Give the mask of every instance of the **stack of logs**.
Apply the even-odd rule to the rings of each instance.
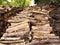
[[[60,44],[59,41],[60,43],[59,38],[58,36],[55,36],[55,34],[50,34],[51,30],[52,32],[52,26],[51,28],[48,20],[49,16],[49,11],[48,11],[44,9],[41,10],[40,7],[36,6],[37,7],[28,7],[23,10],[23,11],[18,14],[16,14],[16,16],[10,18],[8,21],[11,25],[12,26],[9,26],[4,34],[1,39],[1,40],[5,40],[0,42],[2,43],[0,44],[5,43],[5,45],[10,45],[8,44],[13,45],[50,45],[48,44],[53,45],[56,44],[54,45]],[[7,42],[4,42],[5,41]],[[19,44],[19,42],[20,42],[20,43]]]

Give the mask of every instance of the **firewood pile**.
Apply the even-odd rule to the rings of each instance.
[[[23,9],[23,11],[20,10],[18,11],[19,13],[17,13],[12,10],[12,12],[14,12],[14,14],[8,13],[9,14],[9,16],[11,15],[14,15],[14,16],[9,17],[9,19],[6,21],[9,22],[10,26],[8,26],[8,28],[5,29],[6,31],[3,31],[4,33],[3,36],[1,37],[1,39],[0,39],[0,45],[49,45],[50,44],[50,45],[54,45],[54,44],[57,45],[57,44],[60,44],[59,36],[56,36],[54,33],[51,33],[52,30],[52,27],[50,26],[50,24],[49,24],[50,21],[48,20],[50,18],[49,13],[50,11],[43,9],[41,11],[40,7],[36,6],[35,7],[28,7]],[[16,10],[15,8],[14,10]],[[11,9],[10,10],[11,10]],[[15,14],[15,15],[14,14]],[[4,28],[3,28],[4,29]]]
[[[19,9],[13,8],[11,8],[6,6],[2,6],[0,9],[0,30],[1,34],[0,32],[0,38],[3,34],[4,32],[5,34],[5,30],[9,27],[7,26],[10,26],[10,22],[9,24],[8,19],[12,16],[16,15],[17,12],[15,11],[22,11],[22,10],[18,8]]]

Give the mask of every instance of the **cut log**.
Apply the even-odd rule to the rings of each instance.
[[[20,40],[20,37],[2,37],[1,40],[5,40],[10,41],[11,40],[12,41],[16,40]]]
[[[24,29],[24,30],[28,28],[29,30],[29,26],[28,23],[23,23],[25,24],[18,25],[14,27],[10,28],[9,28],[5,31],[10,33],[13,32],[17,32],[15,31],[20,30]]]
[[[40,21],[44,21],[48,20],[48,17],[45,15],[46,16],[42,15],[35,15],[35,19],[42,20]]]
[[[14,43],[24,43],[24,40],[20,40],[12,41],[6,41],[0,40],[0,43],[8,44],[9,42],[9,44]]]
[[[16,32],[10,33],[6,33],[2,36],[5,37],[9,37],[16,36],[14,37],[20,36],[21,37],[25,35],[26,33],[29,34],[29,30],[25,30],[27,31]]]
[[[47,11],[32,11],[32,13],[39,14],[47,14]]]
[[[21,19],[16,19],[8,20],[8,22],[13,23],[18,23],[29,19],[23,18]]]
[[[51,28],[49,24],[45,24],[45,25],[36,26],[32,26],[32,32],[39,32],[37,31],[41,32],[41,30],[43,34],[45,32],[50,33],[52,30],[52,26]]]
[[[8,27],[11,28],[22,24],[27,23],[29,22],[28,18],[27,20],[25,20],[21,22],[18,23],[14,22],[16,23],[11,23],[11,26]]]
[[[34,40],[35,38],[40,39],[58,39],[59,41],[59,37],[57,36],[50,35],[52,36],[45,35],[47,36],[34,36]]]
[[[50,36],[53,38],[53,36],[56,36],[54,34],[50,34],[39,32],[37,32],[32,35],[34,36],[38,36],[36,37],[45,36],[51,37]]]

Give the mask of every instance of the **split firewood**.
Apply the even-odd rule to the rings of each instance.
[[[12,43],[18,43],[16,42],[20,43],[23,43],[25,41],[23,40],[12,41],[4,41],[0,40],[0,43],[5,43],[3,44]]]
[[[17,30],[21,30],[24,29],[25,31],[26,27],[29,28],[29,26],[28,23],[20,24],[21,25],[15,26],[15,27],[9,28],[6,30],[6,32],[12,33],[11,32],[16,32]],[[28,26],[28,27],[27,26]]]
[[[14,23],[11,21],[10,20],[11,26],[8,27],[11,28],[22,24],[30,22],[27,18],[26,20],[25,20],[21,22],[16,23],[15,21]]]
[[[6,33],[2,36],[5,37],[7,36],[8,37],[16,37],[20,36],[21,37],[25,35],[26,33],[30,33],[29,32],[28,30],[24,31],[20,31],[11,33]]]

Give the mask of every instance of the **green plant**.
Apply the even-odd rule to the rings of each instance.
[[[0,5],[4,5],[8,3],[4,0],[0,0]]]
[[[30,0],[9,0],[11,1],[5,0],[0,0],[0,5],[9,5],[15,7],[20,7],[18,6],[22,7],[29,6],[29,4]]]
[[[9,5],[19,7],[19,6],[22,7],[28,6],[29,3],[26,2],[26,0],[11,0],[11,2],[9,2]]]

